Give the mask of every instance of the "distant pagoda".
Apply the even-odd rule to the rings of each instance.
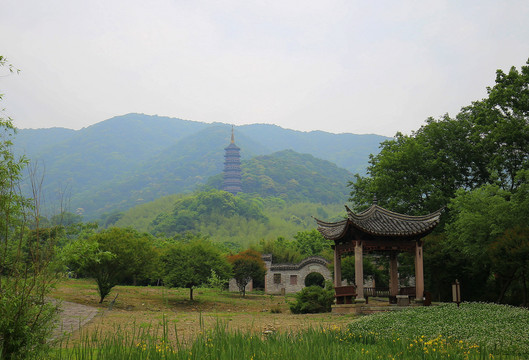
[[[229,145],[225,148],[225,153],[223,190],[231,193],[235,196],[238,192],[242,192],[242,181],[240,161],[240,148],[235,145],[234,140],[234,130],[232,125],[231,141]]]

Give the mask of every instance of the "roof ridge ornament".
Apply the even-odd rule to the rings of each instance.
[[[375,192],[373,199],[373,205],[378,205],[378,202],[376,193]]]

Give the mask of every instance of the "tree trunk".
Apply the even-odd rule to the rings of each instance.
[[[193,301],[193,287],[188,288],[190,289],[190,300]]]

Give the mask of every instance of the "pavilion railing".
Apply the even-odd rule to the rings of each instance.
[[[364,297],[389,297],[389,288],[382,288],[368,287],[364,287]]]
[[[335,296],[337,304],[349,304],[353,303],[357,295],[356,292],[356,287],[352,285],[345,286],[335,287]],[[366,300],[370,297],[388,297],[391,303],[396,303],[396,296],[390,296],[389,288],[368,287],[364,287],[364,297]],[[410,299],[415,298],[416,292],[416,287],[401,287],[399,290],[398,295],[408,295]]]

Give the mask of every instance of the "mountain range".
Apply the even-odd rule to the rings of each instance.
[[[222,181],[224,147],[229,144],[232,126],[228,124],[199,122],[173,118],[133,113],[112,118],[79,130],[60,128],[34,129],[19,129],[14,142],[15,154],[27,156],[44,174],[43,192],[47,204],[55,204],[61,199],[67,202],[70,208],[84,213],[86,219],[92,219],[104,213],[121,210],[170,194],[192,191],[203,185],[219,188]],[[254,124],[234,127],[235,142],[241,149],[243,176],[243,189],[265,196],[278,196],[292,201],[345,202],[347,198],[346,182],[352,179],[353,173],[364,174],[370,154],[377,154],[380,142],[389,138],[377,135],[335,134],[320,131],[304,132],[286,129],[275,125]]]

